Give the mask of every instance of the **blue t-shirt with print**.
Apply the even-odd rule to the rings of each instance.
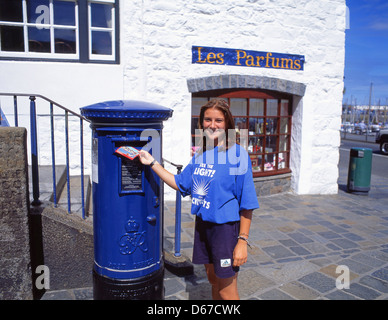
[[[201,217],[204,220],[220,224],[240,220],[240,210],[246,210],[255,209],[259,207],[252,176],[252,169],[250,157],[244,148],[237,144],[235,144],[227,150],[217,147],[200,154],[194,155],[191,161],[180,174],[175,176],[175,181],[180,191],[183,196],[191,195],[192,199],[191,213]]]

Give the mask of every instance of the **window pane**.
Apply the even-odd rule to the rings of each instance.
[[[50,30],[48,29],[39,29],[35,27],[29,27],[28,30],[28,35],[29,51],[32,52],[50,52],[51,49],[50,44]]]
[[[261,170],[262,159],[262,155],[252,155],[250,156],[252,164],[252,168],[253,172],[260,172]]]
[[[277,118],[267,118],[266,125],[266,132],[264,132],[268,135],[275,134],[277,133],[277,126],[278,122]]]
[[[216,97],[211,97],[210,96],[209,101],[213,99],[221,99],[227,102],[228,104],[228,98]]]
[[[247,131],[245,130],[240,131],[237,127],[236,129],[236,142],[247,151],[248,151],[248,142],[249,138]]]
[[[9,51],[24,52],[24,40],[23,27],[1,26],[0,25],[1,41],[1,50],[4,51]]]
[[[282,136],[279,136],[279,151],[288,151],[289,147],[288,149],[288,136],[284,135],[280,135]]]
[[[91,8],[91,23],[92,27],[112,28],[112,15],[111,13],[112,5],[108,4],[104,4],[92,3],[90,4]]]
[[[275,170],[276,166],[276,156],[275,154],[271,154],[269,155],[265,155],[264,170],[265,171],[270,171]]]
[[[22,22],[23,20],[22,7],[22,1],[8,0],[0,0],[0,19],[1,21],[18,22]]]
[[[247,115],[247,99],[231,98],[230,100],[230,104],[231,112],[233,116],[243,116]]]
[[[266,141],[265,152],[268,153],[275,152],[277,151],[276,147],[277,143],[277,136],[268,136],[267,138],[266,136]]]
[[[207,103],[208,101],[208,99],[206,98],[192,98],[192,116],[199,116],[201,107]]]
[[[264,114],[264,100],[262,99],[250,99],[250,112],[249,110],[250,116],[263,116]]]
[[[47,0],[26,0],[27,8],[27,20],[29,23],[44,24],[49,24],[50,22],[50,18],[49,1]]]
[[[278,114],[278,100],[276,99],[268,99],[267,102],[267,116],[277,116]]]
[[[54,6],[54,24],[57,25],[66,25],[75,26],[75,2],[63,1],[55,1],[53,2]]]
[[[288,112],[289,105],[288,100],[281,100],[281,106],[280,115],[283,116],[288,116],[289,114],[289,110]]]
[[[111,55],[112,53],[112,41],[111,32],[92,31],[92,53],[94,54]]]
[[[290,133],[288,132],[289,128],[288,124],[289,120],[288,118],[281,118],[280,121],[280,134]]]
[[[191,152],[192,150],[192,155],[196,152],[200,144],[200,133],[197,131],[198,127],[199,118],[192,118],[191,125],[192,143],[192,147]],[[197,134],[197,136],[194,135]]]
[[[234,118],[235,126],[236,137],[236,141],[246,150],[248,151],[248,132],[247,127],[248,119],[246,118]]]
[[[192,133],[194,136],[195,132],[195,129],[198,129],[199,118],[192,118]]]
[[[248,152],[253,153],[261,153],[263,149],[262,150],[263,142],[263,137],[249,136]]]
[[[279,153],[279,158],[278,169],[284,169],[288,167],[287,162],[288,164],[288,153]]]
[[[55,39],[55,53],[67,53],[69,54],[76,53],[76,39],[75,30],[61,29],[55,29],[54,35]]]
[[[238,129],[246,129],[248,128],[247,123],[247,118],[234,118],[235,124],[235,128]]]
[[[249,132],[255,134],[264,134],[264,118],[250,118],[249,121]]]

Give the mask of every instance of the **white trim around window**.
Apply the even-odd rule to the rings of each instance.
[[[42,0],[41,4],[34,1],[35,7],[28,13],[27,0],[14,0],[8,4],[16,11],[16,16],[0,15],[0,59],[13,60],[49,60],[89,62],[108,62],[119,63],[118,51],[118,12],[119,0]],[[64,6],[66,1],[74,3],[74,16],[70,9],[70,22],[57,20],[55,16],[55,5]],[[17,40],[7,40],[14,39],[13,34],[17,35]],[[96,22],[92,23],[93,16]],[[31,22],[31,14],[34,18]]]
[[[115,24],[116,26],[115,17],[115,8],[113,0],[107,1],[98,1],[94,0],[92,1],[88,1],[88,22],[89,37],[88,35],[89,43],[89,60],[114,60],[116,55],[116,47]],[[97,4],[103,6],[110,6],[110,22],[110,26],[106,26],[102,27],[91,25],[93,24],[92,5]],[[104,36],[109,41],[110,39],[110,54],[102,53],[95,53],[94,50],[95,43],[93,42],[96,34],[100,34]],[[108,35],[108,37],[105,36]]]
[[[27,58],[44,58],[67,59],[79,59],[79,40],[78,23],[79,19],[78,14],[78,2],[74,0],[64,0],[75,3],[75,25],[73,26],[54,24],[54,15],[53,0],[49,0],[49,5],[48,12],[44,12],[44,8],[41,8],[41,16],[47,14],[48,19],[43,18],[36,19],[35,23],[28,22],[27,15],[27,5],[26,0],[22,0],[22,8],[23,22],[16,22],[0,21],[0,25],[8,27],[18,27],[23,28],[24,51],[5,51],[1,50],[1,32],[0,35],[0,57]],[[75,37],[75,53],[55,53],[55,30],[65,30],[74,31]],[[29,36],[29,28],[35,28],[39,30],[49,30],[49,34],[50,47],[49,52],[34,52],[30,47],[32,43]]]

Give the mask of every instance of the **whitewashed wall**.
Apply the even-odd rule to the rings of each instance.
[[[304,83],[308,87],[302,100],[296,98],[294,108],[291,164],[293,172],[292,185],[295,192],[301,194],[315,193],[328,194],[337,192],[338,165],[340,137],[339,133],[343,84],[345,32],[345,0],[243,0],[227,1],[219,0],[187,1],[183,0],[169,1],[134,0],[121,3],[121,39],[124,74],[124,97],[132,99],[145,99],[174,109],[173,118],[166,123],[164,133],[164,157],[177,163],[186,164],[189,160],[191,114],[190,109],[191,97],[186,84],[187,79],[222,74],[240,74],[266,76]],[[191,45],[287,53],[305,55],[305,71],[298,71],[225,66],[191,64]]]
[[[80,113],[79,108],[99,101],[122,99],[123,95],[123,74],[121,65],[111,65],[91,64],[26,61],[0,61],[0,93],[16,93],[39,94],[52,100],[75,112]],[[44,100],[37,98],[36,102],[37,118],[37,128],[39,140],[38,147],[39,165],[51,165],[51,151],[49,105]],[[78,118],[70,116],[69,121],[70,160],[71,174],[77,175],[80,173],[79,122]],[[54,107],[55,119],[56,164],[66,164],[65,152],[64,113]],[[30,127],[29,117],[30,102],[28,97],[19,97],[18,102],[19,126],[26,127],[28,131]],[[90,149],[91,133],[88,123],[84,123],[85,162],[86,173],[89,174],[90,162]],[[0,97],[1,107],[11,125],[14,125],[13,110],[13,97]],[[28,148],[31,143],[28,138]]]
[[[301,194],[328,194],[337,192],[338,165],[340,137],[339,133],[343,84],[345,31],[345,0],[192,0],[134,0],[120,2],[120,45],[121,65],[115,65],[45,62],[0,61],[0,84],[2,92],[17,92],[42,94],[77,112],[82,106],[101,101],[121,99],[137,99],[156,103],[174,109],[173,117],[165,123],[163,151],[164,158],[177,163],[186,164],[190,157],[191,97],[187,87],[187,80],[206,76],[236,74],[273,77],[303,83],[307,86],[303,99],[295,97],[294,102],[291,166],[293,172],[292,185],[295,192]],[[191,49],[192,45],[297,54],[304,55],[306,62],[304,71],[191,64]],[[47,138],[42,144],[47,145],[49,138],[47,127],[47,116],[39,116],[38,125]],[[40,159],[43,164],[49,157],[50,149],[40,146]],[[13,105],[3,102],[2,107],[6,114],[11,114]],[[174,199],[175,193],[166,186],[166,199]],[[70,154],[75,158],[73,168],[77,172],[78,156],[75,151]],[[174,172],[175,168],[166,166]]]

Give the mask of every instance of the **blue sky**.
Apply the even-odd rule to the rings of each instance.
[[[349,9],[350,23],[350,28],[346,30],[345,67],[345,85],[346,91],[344,97],[344,102],[351,103],[357,103],[357,105],[369,105],[369,98],[370,84],[373,83],[372,90],[372,105],[378,105],[379,99],[381,105],[388,105],[388,0],[347,0],[346,3]]]

